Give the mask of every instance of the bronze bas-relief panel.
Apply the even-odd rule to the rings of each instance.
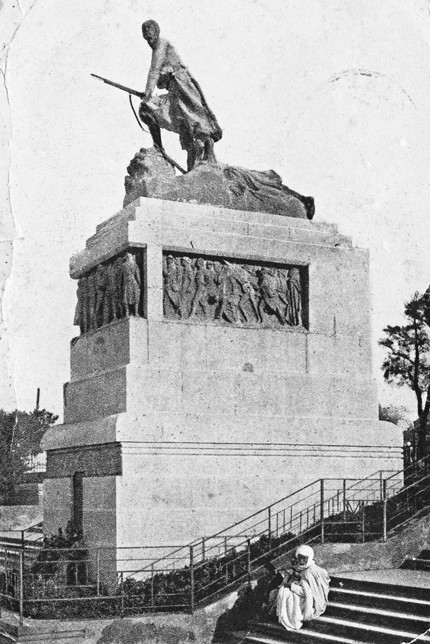
[[[142,249],[130,248],[118,255],[117,255],[102,263],[78,279],[77,302],[74,320],[74,324],[80,327],[81,334],[83,334],[120,319],[131,315],[144,317],[144,258]]]
[[[306,266],[282,265],[216,257],[206,257],[166,251],[163,254],[163,309],[165,318],[176,320],[207,321],[233,325],[261,325],[266,326],[307,328],[307,291],[308,271]]]

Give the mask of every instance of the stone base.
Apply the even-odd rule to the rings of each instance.
[[[55,532],[71,518],[72,478],[77,472],[83,476],[83,531],[88,546],[124,546],[184,544],[196,537],[208,536],[320,478],[362,478],[382,469],[402,469],[401,436],[392,424],[378,422],[376,390],[371,373],[370,307],[367,251],[353,247],[350,239],[339,234],[335,226],[304,219],[153,199],[140,199],[99,226],[83,251],[71,259],[72,277],[91,276],[102,262],[108,268],[130,248],[142,264],[142,316],[123,317],[73,339],[71,350],[71,378],[64,390],[64,425],[50,428],[43,441],[48,453],[44,516],[45,532]],[[171,318],[166,312],[165,268],[168,255],[188,260],[197,276],[196,262],[228,266],[242,265],[250,281],[266,267],[278,279],[293,270],[301,274],[302,318],[300,324],[278,319],[263,307],[264,319],[248,322],[190,312],[183,318],[176,310]],[[261,280],[252,283],[261,305]],[[179,273],[187,264],[175,263]]]
[[[171,201],[203,204],[238,210],[270,213],[290,217],[312,219],[315,211],[313,198],[300,195],[283,184],[280,176],[272,170],[262,172],[221,164],[202,163],[184,175],[176,176],[173,168],[162,156],[156,148],[140,150],[131,162],[128,168],[129,175],[125,178],[126,193],[123,201],[124,208],[140,197],[156,198]]]
[[[84,471],[84,531],[87,542],[93,546],[128,546],[181,544],[203,536],[208,536],[284,497],[318,478],[362,478],[381,469],[394,470],[401,468],[401,450],[391,424],[379,421],[323,418],[268,418],[261,414],[246,418],[229,414],[214,416],[164,413],[135,415],[126,413],[98,420],[60,426],[45,445],[51,451],[45,486],[45,531],[54,532],[69,519],[70,478],[77,469]]]

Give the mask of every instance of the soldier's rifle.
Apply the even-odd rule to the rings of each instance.
[[[98,75],[91,73],[91,77],[92,76],[102,81],[107,84],[119,89],[128,93],[130,98],[130,102],[134,113],[134,109],[131,100],[131,95],[136,96],[142,100],[146,94],[135,90],[123,85],[116,83]],[[154,146],[159,150],[166,161],[175,167],[184,174],[187,172],[165,152],[164,148],[157,145],[153,142]]]
[[[90,75],[102,81],[107,84],[117,88],[123,91],[125,91],[129,94],[139,97],[141,99],[143,99],[145,93],[137,91],[120,84],[116,83],[98,75],[90,73],[92,74]]]

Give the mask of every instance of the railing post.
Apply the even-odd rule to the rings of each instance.
[[[100,594],[100,550],[101,549],[97,548],[96,555],[96,576],[97,592],[97,596],[101,595]]]
[[[383,495],[383,487],[384,485],[383,472],[384,471],[380,470],[380,500],[383,500],[384,496]]]
[[[362,505],[362,520],[361,524],[362,536],[362,542],[365,543],[365,503],[363,500]]]
[[[320,511],[321,533],[321,543],[324,543],[324,489],[324,479],[320,479]]]
[[[194,566],[194,548],[192,545],[189,547],[190,569],[190,606],[191,614],[193,614],[195,609],[195,589]]]
[[[154,565],[152,562],[151,567],[151,587],[150,591],[151,595],[151,608],[154,608],[155,603],[154,588]]]
[[[382,491],[383,501],[383,541],[386,542],[387,540],[387,482],[385,478],[383,481]]]
[[[19,554],[19,625],[22,626],[23,624],[24,600],[24,551],[20,549]]]
[[[226,535],[224,538],[224,554],[227,555],[228,551],[228,538]]]
[[[251,544],[250,539],[247,539],[247,572],[248,584],[250,584],[251,580]]]
[[[122,570],[120,573],[120,578],[121,598],[121,615],[123,615],[124,611],[124,573]]]
[[[268,509],[268,548],[269,552],[271,550],[272,542],[272,519],[271,506],[269,506]]]
[[[346,520],[346,505],[347,501],[346,496],[346,479],[343,479],[343,512],[342,510],[343,518],[344,523]]]
[[[72,565],[73,566],[74,576],[75,586],[78,586],[78,566],[77,562],[73,562],[73,561],[69,559],[68,563]],[[68,551],[68,556],[70,559],[70,551]]]

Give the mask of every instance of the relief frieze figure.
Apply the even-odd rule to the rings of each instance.
[[[77,302],[74,319],[74,324],[79,326],[81,335],[122,318],[130,316],[143,316],[142,288],[143,268],[142,255],[141,251],[132,252],[128,251],[99,265],[95,268],[79,278],[77,290]]]
[[[285,327],[306,327],[306,268],[294,266],[262,265],[249,261],[241,261],[223,258],[192,257],[173,252],[164,254],[163,275],[164,290],[163,295],[164,318],[181,320],[210,321],[234,325],[259,325]]]

